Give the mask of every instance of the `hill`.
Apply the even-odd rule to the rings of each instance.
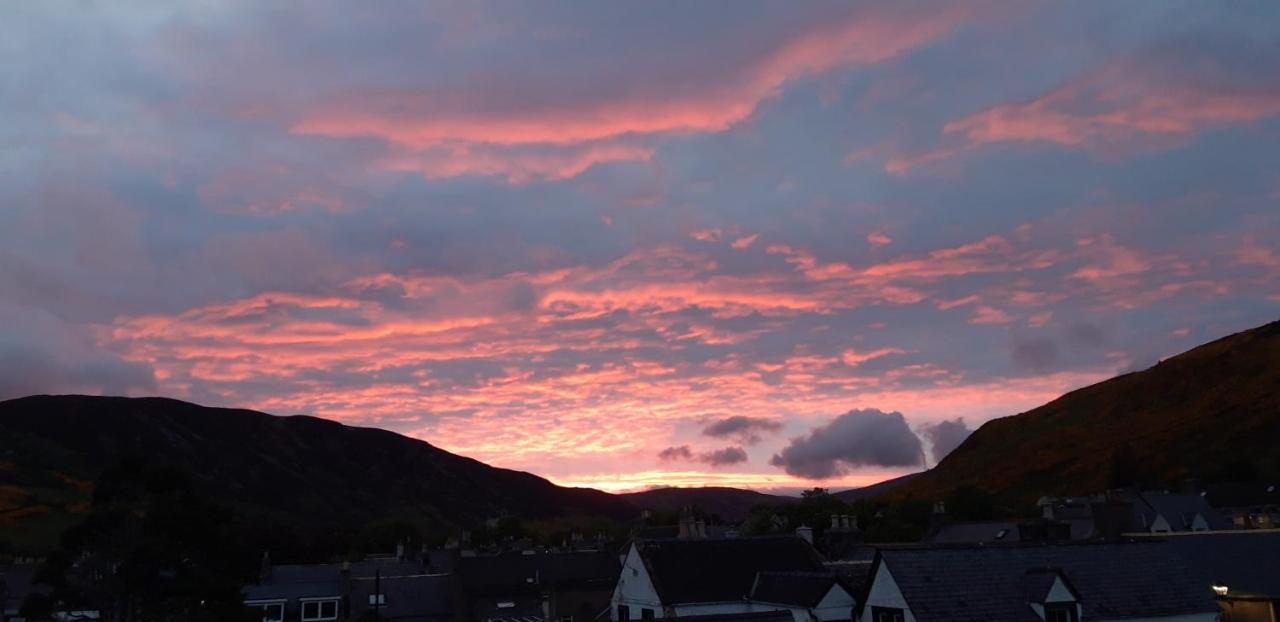
[[[1219,339],[1163,361],[1146,370],[1128,374],[1074,391],[1028,412],[987,422],[934,468],[891,490],[890,495],[935,498],[964,485],[976,486],[1011,501],[1028,501],[1042,494],[1081,494],[1104,490],[1116,476],[1153,486],[1175,486],[1188,477],[1209,481],[1280,477],[1280,332],[1280,321]]]
[[[529,518],[571,516],[634,517],[639,510],[626,501],[596,490],[560,487],[529,473],[492,467],[386,430],[354,427],[307,416],[279,417],[253,411],[204,407],[171,399],[70,396],[35,396],[0,402],[0,512],[0,532],[13,541],[48,543],[87,512],[96,482],[106,470],[128,461],[183,470],[208,496],[247,515],[302,529],[354,530],[373,521],[396,518],[439,529],[466,527],[488,518],[507,515]]]
[[[852,503],[856,501],[870,499],[886,495],[917,477],[922,473],[909,473],[890,479],[881,481],[871,485],[835,492],[833,496],[847,503]]]
[[[733,521],[745,519],[753,507],[763,504],[772,505],[797,502],[797,498],[768,494],[747,490],[724,487],[701,487],[683,488],[667,487],[632,493],[625,493],[618,496],[643,509],[666,512],[678,511],[687,506],[694,506],[708,513],[719,515],[722,519]]]

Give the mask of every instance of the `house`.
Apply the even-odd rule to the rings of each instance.
[[[466,618],[483,622],[588,622],[595,619],[607,619],[610,608],[610,599],[620,571],[617,554],[600,551],[552,552],[528,551],[494,555],[463,557],[457,560],[457,571],[465,600],[463,608]]]
[[[1280,528],[1280,492],[1275,484],[1252,482],[1210,484],[1202,487],[1202,493],[1208,503],[1231,521],[1237,529],[1267,529]]]
[[[1092,519],[1076,519],[1062,520],[964,522],[944,524],[935,529],[927,538],[928,542],[936,544],[963,544],[1031,542],[1085,540],[1094,537],[1094,524]]]
[[[1222,513],[1213,508],[1202,494],[1185,493],[1124,491],[1115,491],[1090,497],[1042,497],[1038,502],[1044,520],[1069,523],[1072,527],[1072,539],[1087,530],[1086,525],[1092,524],[1092,532],[1088,537],[1115,537],[1123,533],[1166,533],[1190,531],[1224,530],[1234,528],[1232,522]]]
[[[357,562],[291,565],[272,565],[265,555],[258,583],[242,588],[245,605],[261,613],[263,622],[328,622],[356,620],[367,611],[376,610],[381,619],[408,622],[451,622],[456,619],[455,587],[453,575],[429,573],[421,561],[400,557],[372,558]]]
[[[1189,622],[1212,622],[1218,620],[1219,608],[1208,585],[1187,566],[1175,549],[1166,542],[1117,543],[1085,543],[1000,546],[936,546],[905,545],[880,548],[858,619],[867,622],[949,622],[998,620],[1004,622],[1078,622],[1082,620],[1107,620]]]
[[[1219,530],[1233,529],[1233,525],[1226,517],[1209,505],[1206,499],[1199,494],[1159,493],[1142,492],[1133,494],[1130,498],[1134,505],[1135,526],[1139,530],[1154,533]]]
[[[1227,531],[1171,534],[1160,536],[1200,580],[1201,584],[1209,587],[1222,611],[1224,622],[1272,622],[1280,618],[1280,530],[1234,530]]]
[[[802,537],[785,536],[715,540],[683,539],[635,540],[627,548],[619,577],[611,599],[613,618],[616,622],[662,618],[694,619],[703,616],[736,616],[787,613],[793,622],[821,622],[852,619],[854,603],[852,592],[832,569],[826,567],[811,543]]]
[[[32,591],[36,568],[36,564],[15,564],[0,566],[0,622],[6,622],[12,620],[20,620],[21,609],[27,597]]]

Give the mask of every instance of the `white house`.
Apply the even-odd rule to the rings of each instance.
[[[855,607],[854,596],[835,574],[823,566],[821,557],[806,540],[795,537],[770,537],[717,540],[637,540],[630,545],[624,557],[621,574],[612,597],[613,620],[618,622],[659,618],[682,618],[788,611],[793,622],[830,622],[852,619]]]

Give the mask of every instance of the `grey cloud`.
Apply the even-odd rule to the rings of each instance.
[[[920,428],[920,432],[924,439],[929,442],[931,458],[935,464],[939,462],[963,442],[972,432],[960,416],[953,420],[945,420],[935,423],[925,425]]]
[[[1011,355],[1014,362],[1020,367],[1032,370],[1037,373],[1044,373],[1050,371],[1057,365],[1059,357],[1058,347],[1051,338],[1033,338],[1016,341]]]
[[[744,463],[749,459],[743,447],[731,446],[716,450],[696,453],[687,445],[669,447],[659,452],[658,457],[662,462],[683,461],[698,462],[713,466],[723,466]]]
[[[748,457],[745,451],[742,447],[735,447],[731,446],[725,448],[704,453],[699,456],[699,460],[713,466],[722,466],[743,463],[747,461]]]
[[[741,443],[750,445],[758,443],[761,439],[761,433],[774,433],[782,430],[782,423],[776,420],[759,417],[752,417],[740,415],[736,415],[718,420],[706,426],[702,431],[704,435],[717,438],[732,438]]]
[[[885,412],[875,409],[852,410],[813,430],[807,435],[794,438],[788,446],[771,458],[770,465],[782,468],[789,474],[810,479],[823,479],[845,474],[857,468],[867,466],[904,467],[921,466],[923,455],[920,440],[911,430],[902,414],[898,412]]]
[[[0,336],[0,400],[35,394],[54,393],[119,394],[155,391],[154,370],[144,364],[127,361],[81,337],[76,326],[64,323],[49,315],[0,305],[0,323],[13,331]]]

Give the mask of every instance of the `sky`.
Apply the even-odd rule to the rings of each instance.
[[[986,420],[1025,411],[1075,388],[1148,365],[1200,343],[1280,318],[1280,5],[1270,2],[659,2],[631,3],[67,2],[6,3],[0,49],[0,399],[38,393],[154,395],[388,428],[494,465],[531,471],[562,484],[625,491],[660,485],[728,485],[768,490],[859,486],[932,465]]]

